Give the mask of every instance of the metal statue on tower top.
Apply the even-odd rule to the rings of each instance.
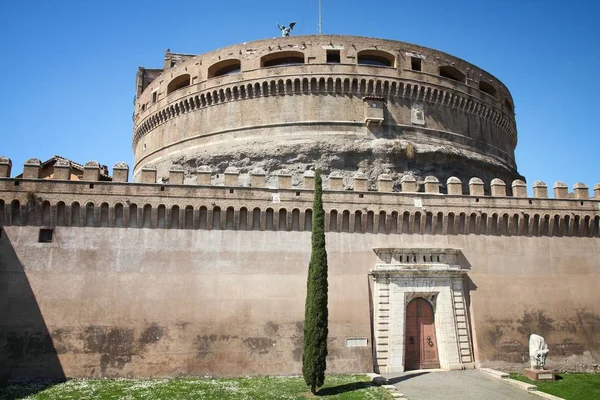
[[[279,24],[277,25],[281,32],[282,37],[286,37],[290,36],[291,31],[293,30],[296,23],[297,22],[291,22],[287,28],[286,27],[285,25],[281,26]]]

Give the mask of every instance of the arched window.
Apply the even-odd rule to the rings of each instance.
[[[166,209],[165,205],[160,205],[158,206],[157,213],[157,228],[162,228],[162,229],[166,228]]]
[[[495,87],[491,84],[485,81],[480,81],[479,84],[479,90],[480,90],[494,97],[496,97],[496,91]]]
[[[226,210],[226,229],[229,230],[233,230],[235,229],[234,216],[235,212],[233,207],[228,207]]]
[[[311,209],[307,209],[305,212],[304,229],[306,231],[311,231],[312,229],[312,211]]]
[[[300,229],[300,210],[296,208],[292,210],[292,230],[295,231],[299,231]]]
[[[129,227],[132,228],[137,228],[138,226],[138,209],[136,204],[130,204],[129,207]]]
[[[208,211],[207,207],[203,206],[201,206],[199,210],[199,229],[203,229],[204,230],[208,229]]]
[[[511,235],[515,235],[519,234],[519,226],[518,228],[519,222],[519,216],[518,214],[514,214],[512,218],[512,228],[510,233]],[[527,232],[528,231],[525,231],[525,235]]]
[[[363,232],[362,227],[362,213],[361,211],[357,211],[355,212],[354,225],[354,232],[357,233],[361,233]]]
[[[402,226],[402,233],[405,234],[409,234],[410,226],[410,213],[407,211],[403,213]]]
[[[188,205],[185,209],[184,220],[184,229],[193,229],[193,217],[194,211],[192,206]]]
[[[466,222],[466,217],[465,213],[460,213],[459,215],[458,232],[456,233],[461,234],[465,234]]]
[[[379,66],[388,67],[395,67],[395,56],[389,53],[383,51],[377,50],[364,50],[359,52],[357,56],[357,60],[358,64],[365,65]]]
[[[178,229],[180,228],[179,219],[179,206],[175,205],[171,207],[171,228],[174,229]]]
[[[380,211],[378,218],[378,227],[377,229],[378,233],[385,234],[387,233],[387,216],[385,211]]]
[[[422,215],[420,212],[416,212],[414,216],[414,233],[416,234],[420,234],[421,232],[421,223]]]
[[[368,210],[367,215],[366,232],[369,233],[374,233],[374,213],[373,211],[369,211]]]
[[[433,232],[433,215],[431,212],[427,212],[426,214],[425,227],[425,234],[432,234]]]
[[[451,212],[451,213],[448,214],[448,225],[447,234],[455,234],[455,214]]]
[[[167,95],[177,90],[181,89],[190,85],[190,74],[184,74],[179,76],[172,79],[169,83],[167,87]]]
[[[543,221],[541,222],[540,235],[549,235],[550,233],[549,229],[550,225],[551,219],[549,215],[545,215]]]
[[[303,64],[305,63],[304,53],[295,51],[284,51],[266,55],[261,58],[261,67],[268,67],[281,66]]]
[[[100,209],[100,226],[103,227],[109,227],[109,208],[108,204],[105,202],[101,204]]]
[[[86,225],[87,227],[91,227],[95,226],[94,206],[93,202],[88,202],[86,206]]]
[[[561,234],[565,236],[568,236],[569,234],[569,226],[571,222],[571,217],[568,215],[567,215],[562,219],[561,230]]]
[[[343,212],[342,219],[342,232],[349,232],[349,227],[350,213],[348,210],[344,210]]]
[[[554,218],[554,225],[552,233],[553,236],[561,236],[563,230],[564,222],[565,221],[561,221],[561,219],[559,215],[555,215]]]
[[[120,202],[115,205],[115,227],[123,227],[123,220],[124,222],[123,215],[123,206]]]
[[[437,217],[435,232],[435,234],[442,234],[443,232],[443,222],[444,216],[442,212],[438,212]]]
[[[56,206],[57,212],[57,221],[56,225],[59,226],[65,226],[66,222],[66,207],[64,202],[60,201],[59,201]]]
[[[80,226],[81,219],[80,212],[80,206],[78,202],[73,202],[71,205],[71,226]]]
[[[474,213],[472,213],[469,218],[468,231],[469,234],[476,234],[479,232],[476,232],[477,228],[476,222],[477,220],[477,215]]]
[[[573,225],[572,236],[580,236],[579,231],[580,231],[581,223],[581,217],[578,215],[576,215],[573,219]]]
[[[286,231],[287,229],[287,210],[283,208],[279,210],[279,217],[278,226],[278,230],[282,231]]]
[[[239,73],[241,69],[241,65],[240,60],[234,59],[226,59],[228,60],[223,60],[216,63],[209,67],[208,72],[208,78],[211,78],[238,73]]]
[[[338,214],[337,210],[331,210],[330,215],[330,221],[329,231],[332,232],[337,232],[338,230]]]
[[[145,228],[152,228],[151,215],[152,208],[150,204],[146,204],[143,208],[143,222],[142,227]]]
[[[600,216],[595,216],[594,219],[592,229],[592,235],[593,237],[597,237],[600,236]]]
[[[480,232],[482,235],[486,235],[487,234],[488,226],[488,216],[486,213],[482,213],[480,223]]]
[[[274,229],[273,220],[274,219],[273,216],[274,211],[272,208],[268,208],[266,211],[266,230],[272,230]]]
[[[490,229],[490,233],[493,235],[497,235],[500,233],[498,227],[498,216],[495,212],[492,216]]]
[[[464,83],[465,83],[465,80],[466,76],[461,71],[456,68],[452,66],[442,66],[440,67],[439,68],[439,75],[443,77]]]
[[[247,230],[248,228],[248,212],[247,208],[243,207],[242,207],[239,212],[239,230]]]
[[[532,235],[534,236],[538,236],[540,233],[540,216],[539,214],[535,214],[533,220],[532,231]]]
[[[220,230],[221,228],[220,220],[221,218],[221,209],[218,205],[213,208],[212,219],[212,229],[215,230]]]
[[[393,211],[391,214],[391,224],[390,233],[397,234],[398,232],[398,213],[397,211]]]
[[[11,204],[11,221],[12,225],[20,226],[22,223],[21,216],[20,203],[18,200],[14,200]]]
[[[260,222],[261,212],[260,208],[255,208],[253,209],[252,218],[252,230],[256,230],[256,231],[260,230]]]
[[[582,233],[583,236],[586,237],[590,236],[590,231],[591,219],[589,215],[586,215],[584,219]]]

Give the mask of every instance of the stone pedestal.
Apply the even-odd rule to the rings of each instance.
[[[542,381],[555,380],[555,375],[553,371],[549,370],[527,368],[523,370],[523,375],[525,376],[533,381]]]

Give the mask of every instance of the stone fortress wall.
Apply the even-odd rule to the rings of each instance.
[[[223,186],[211,185],[209,168],[200,168],[197,184],[183,184],[184,170],[173,167],[168,184],[159,182],[156,168],[142,168],[139,183],[127,183],[128,167],[120,162],[113,170],[113,182],[98,181],[99,167],[95,162],[86,163],[82,181],[67,181],[66,166],[55,165],[54,180],[39,179],[39,160],[28,160],[21,179],[10,178],[10,160],[3,157],[0,161],[0,274],[4,287],[0,301],[4,317],[0,323],[1,377],[34,376],[170,376],[183,375],[298,374],[301,367],[301,337],[307,266],[310,253],[311,173],[304,175],[304,189],[292,188],[290,175],[279,176],[279,187],[265,187],[265,173],[251,174],[251,186],[238,186],[239,172],[228,169]],[[385,371],[387,361],[395,358],[384,345],[392,338],[372,321],[389,307],[376,290],[370,272],[379,260],[373,249],[396,248],[407,254],[429,254],[428,249],[457,249],[461,265],[469,270],[464,282],[464,311],[456,323],[470,326],[469,345],[461,351],[462,357],[485,367],[516,368],[526,363],[528,333],[542,333],[552,349],[548,365],[563,370],[591,370],[600,358],[600,309],[594,295],[600,283],[597,255],[600,250],[600,185],[594,185],[592,197],[584,184],[575,185],[571,194],[565,185],[556,183],[552,200],[542,182],[534,184],[532,197],[528,197],[523,181],[512,182],[512,195],[506,195],[506,186],[500,180],[489,181],[491,196],[484,193],[485,183],[475,177],[468,184],[469,195],[463,195],[463,185],[456,178],[450,179],[443,194],[436,178],[428,177],[423,187],[406,177],[401,192],[394,192],[390,176],[379,177],[378,191],[369,191],[366,177],[359,174],[352,182],[353,190],[345,190],[341,174],[332,173],[324,194],[330,275],[330,352],[328,372]]]
[[[347,180],[359,168],[373,181],[382,173],[389,173],[398,188],[403,175],[414,174],[420,182],[427,175],[434,174],[444,181],[453,174],[463,180],[477,175],[487,181],[497,177],[507,181],[523,178],[517,173],[514,155],[517,138],[513,101],[509,92],[499,80],[474,65],[442,52],[402,42],[369,38],[325,35],[290,37],[256,41],[228,47],[197,56],[166,53],[164,70],[138,70],[137,95],[134,117],[133,147],[135,159],[134,176],[137,181],[143,166],[157,166],[159,177],[166,177],[172,165],[181,165],[186,170],[186,178],[193,179],[197,166],[208,165],[220,176],[229,165],[247,171],[258,167],[266,170],[268,179],[273,179],[279,170],[288,169],[300,173],[315,166],[327,173],[338,169]],[[302,179],[292,183],[301,186]]]
[[[542,334],[551,348],[548,367],[565,371],[594,370],[600,361],[600,304],[596,301],[600,278],[600,185],[574,184],[571,194],[566,184],[557,181],[550,190],[544,182],[533,182],[531,197],[513,159],[517,136],[512,96],[503,84],[490,74],[452,55],[403,42],[346,36],[304,36],[262,40],[228,47],[197,56],[166,52],[163,69],[138,69],[133,138],[134,182],[128,182],[129,166],[117,163],[110,178],[94,160],[84,165],[79,181],[70,180],[70,161],[57,157],[51,171],[34,158],[25,163],[22,176],[11,178],[12,161],[0,156],[0,365],[0,380],[25,377],[145,377],[195,375],[299,374],[301,367],[302,326],[311,232],[314,168],[325,174],[323,199],[329,268],[329,372],[400,372],[406,367],[405,307],[410,298],[423,298],[433,306],[440,367],[447,369],[488,366],[513,370],[527,364],[529,333]]]

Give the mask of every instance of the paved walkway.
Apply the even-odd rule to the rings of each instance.
[[[475,370],[454,371],[423,370],[419,371],[410,371],[405,373],[393,375],[385,375],[389,382],[397,387],[399,392],[403,394],[409,400],[434,400],[438,399],[451,400],[505,400],[509,399],[522,400],[537,400],[541,398],[489,376],[482,372]]]

